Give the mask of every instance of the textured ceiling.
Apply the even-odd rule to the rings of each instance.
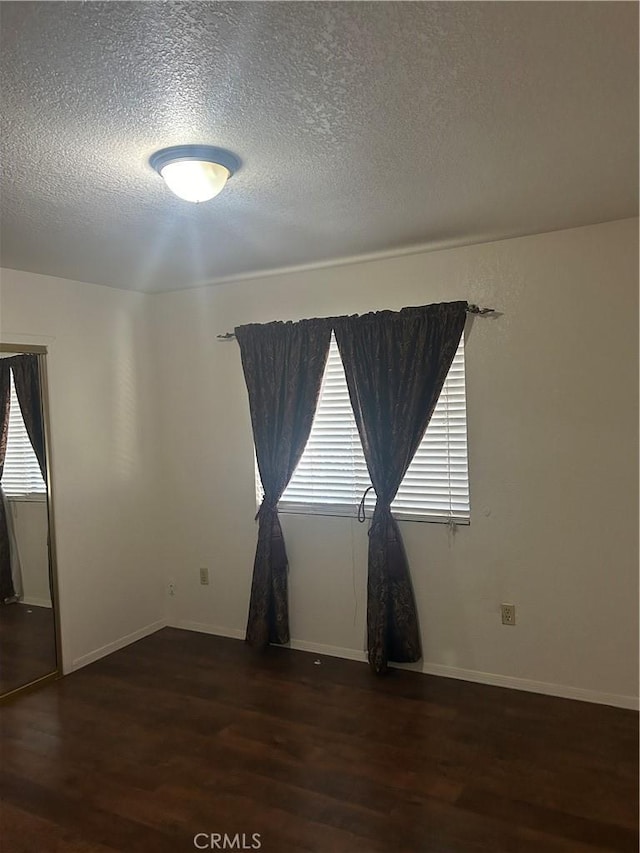
[[[427,243],[466,242],[544,231],[637,215],[637,4],[612,2],[312,3],[1,2],[0,6],[2,135],[1,261],[4,266],[136,290],[175,289],[234,275]],[[197,207],[174,198],[146,162],[154,149],[191,141],[232,149],[244,163],[218,198]]]

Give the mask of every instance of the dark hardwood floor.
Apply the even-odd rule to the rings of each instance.
[[[41,677],[56,670],[55,633],[53,609],[18,603],[0,605],[0,695]]]
[[[397,671],[376,679],[363,664],[328,658],[276,648],[257,656],[242,643],[168,628],[76,673],[1,707],[0,782],[2,853],[110,853],[176,853],[193,850],[196,833],[239,835],[227,849],[249,849],[259,832],[261,851],[337,853],[488,851],[638,851],[638,720],[634,712]]]

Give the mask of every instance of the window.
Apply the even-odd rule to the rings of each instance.
[[[36,499],[46,494],[46,487],[24,423],[13,380],[13,373],[10,369],[11,385],[10,412],[6,453],[2,479],[2,488],[7,497],[15,497]]]
[[[351,406],[343,367],[335,339],[333,335],[315,417],[309,440],[299,464],[279,504],[279,509],[284,512],[354,516],[363,493],[371,484]],[[392,506],[395,516],[400,519],[469,523],[469,495],[466,421],[464,343],[462,338],[428,428],[402,483]],[[367,496],[366,505],[371,512],[376,502],[373,491]],[[259,476],[256,469],[258,500],[263,499]]]

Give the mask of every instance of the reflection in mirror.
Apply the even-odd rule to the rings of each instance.
[[[44,394],[40,368],[43,357],[30,353],[0,353],[0,697],[57,671],[55,608],[50,561],[49,514],[47,496],[47,468],[45,454],[45,426],[43,412]]]

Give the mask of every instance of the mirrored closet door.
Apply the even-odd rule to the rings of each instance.
[[[48,422],[45,348],[0,344],[0,699],[57,676],[59,672],[59,628],[56,589],[55,561],[48,449]]]

